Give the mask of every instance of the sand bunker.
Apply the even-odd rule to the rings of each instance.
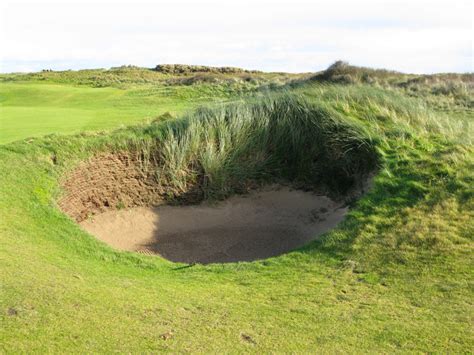
[[[93,235],[117,249],[157,254],[174,262],[199,263],[249,261],[276,256],[302,246],[334,227],[343,219],[347,209],[326,197],[285,187],[274,186],[246,195],[233,197],[213,205],[206,203],[193,206],[180,206],[138,207],[129,209],[108,211],[81,222],[81,226]]]

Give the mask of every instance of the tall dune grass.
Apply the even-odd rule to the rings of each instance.
[[[301,96],[282,95],[277,97],[267,97],[251,102],[241,102],[215,107],[202,108],[174,122],[168,122],[147,128],[148,136],[157,137],[153,155],[157,163],[157,180],[164,186],[173,188],[180,192],[185,192],[189,186],[199,183],[206,198],[222,198],[234,191],[245,189],[249,184],[282,179],[310,188],[318,186],[335,193],[343,193],[352,187],[362,176],[375,168],[377,159],[372,139],[364,133],[362,127],[342,119],[341,115],[325,106],[312,104]]]

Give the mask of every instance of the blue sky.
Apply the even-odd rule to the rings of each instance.
[[[34,71],[49,68],[57,70],[106,67],[128,64],[150,67],[160,63],[178,63],[241,67],[271,71],[305,72],[321,70],[336,60],[341,59],[357,65],[385,68],[415,73],[450,72],[473,72],[473,1],[457,0],[378,0],[286,1],[248,0],[194,1],[130,1],[126,2],[102,0],[91,1],[31,2],[0,0],[0,72]]]

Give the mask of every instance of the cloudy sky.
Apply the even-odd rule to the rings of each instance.
[[[248,1],[244,0],[198,1],[93,1],[29,2],[0,0],[0,72],[33,71],[49,68],[56,70],[107,67],[129,64],[152,67],[159,63],[178,63],[241,67],[271,71],[305,72],[323,69],[336,60],[341,59],[357,65],[386,68],[416,73],[473,71],[473,6],[471,0],[378,0]]]

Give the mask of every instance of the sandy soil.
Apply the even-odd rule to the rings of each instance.
[[[235,196],[217,204],[211,205],[205,203],[193,206],[161,206],[154,208],[140,207],[103,213],[80,223],[83,228],[99,239],[118,249],[158,254],[171,261],[190,263],[202,263],[248,261],[276,256],[302,246],[334,227],[343,219],[347,209],[326,197],[284,187],[273,186],[244,196]]]

